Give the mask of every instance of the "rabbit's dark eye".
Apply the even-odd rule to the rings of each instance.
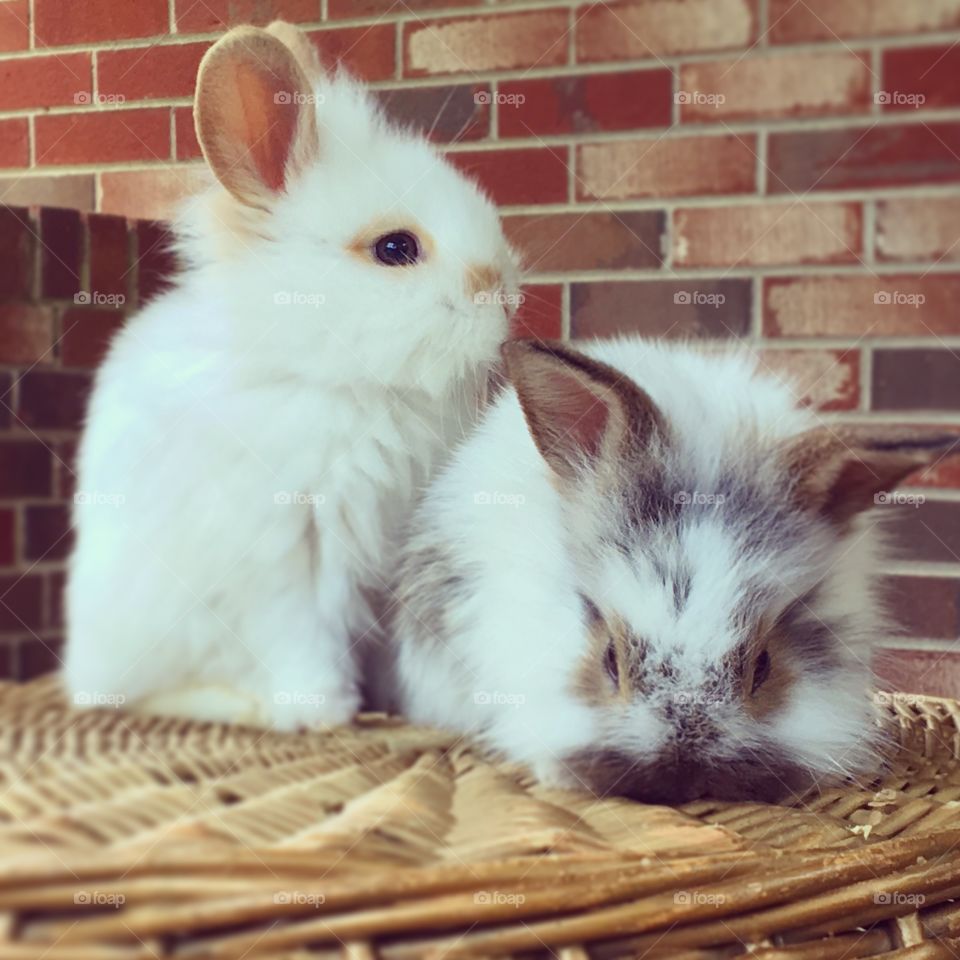
[[[411,265],[417,262],[420,256],[419,242],[414,234],[404,231],[399,231],[384,235],[375,242],[373,249],[376,258],[383,264],[387,266],[404,266]]]
[[[605,652],[605,668],[612,681],[619,686],[620,673],[619,672],[619,664],[614,642],[612,641],[608,643]]]
[[[763,651],[757,658],[754,667],[751,695],[755,694],[762,685],[769,677],[771,668],[771,661],[768,651]]]

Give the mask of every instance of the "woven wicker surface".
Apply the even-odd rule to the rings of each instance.
[[[960,951],[960,843],[960,703],[892,697],[889,727],[900,746],[886,775],[868,790],[849,788],[824,792],[788,807],[700,801],[676,810],[541,788],[519,770],[490,762],[444,734],[374,717],[330,734],[289,735],[69,708],[52,680],[0,687],[0,958],[95,960],[165,957],[311,957],[386,958],[519,956],[690,958],[752,957],[764,960],[846,960],[865,957],[958,958]]]

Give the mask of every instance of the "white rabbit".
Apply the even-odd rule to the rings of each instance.
[[[286,23],[265,29],[233,29],[208,51],[199,71],[195,110],[198,137],[217,183],[189,204],[177,229],[185,270],[174,287],[137,315],[116,338],[96,380],[79,456],[74,549],[69,568],[65,682],[79,704],[119,702],[144,711],[293,728],[346,722],[358,707],[358,657],[350,643],[374,627],[370,597],[393,571],[398,530],[430,468],[463,430],[508,324],[504,304],[515,302],[516,268],[492,203],[420,137],[390,126],[359,84],[343,74],[324,76],[308,38]]]
[[[543,780],[658,802],[701,796],[773,798],[826,777],[867,770],[876,762],[874,717],[869,695],[871,645],[887,628],[876,598],[877,563],[884,545],[872,513],[875,497],[957,442],[957,438],[830,425],[798,406],[787,385],[758,373],[751,355],[626,339],[571,346],[520,341],[504,345],[512,385],[433,483],[416,516],[401,565],[395,627],[403,707],[414,720],[477,735],[489,745],[533,767]]]

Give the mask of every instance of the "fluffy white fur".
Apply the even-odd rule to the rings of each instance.
[[[630,530],[616,498],[570,501],[535,445],[514,389],[508,389],[433,484],[418,513],[402,567],[396,628],[403,708],[413,719],[479,735],[491,746],[532,766],[544,779],[569,783],[579,779],[565,761],[580,752],[614,750],[641,765],[652,763],[675,743],[670,710],[685,703],[702,705],[722,734],[699,753],[704,762],[744,761],[754,748],[773,751],[817,777],[863,769],[873,761],[873,718],[868,695],[870,646],[886,629],[875,598],[874,578],[881,541],[873,516],[859,517],[845,534],[814,518],[800,518],[787,536],[762,514],[738,504],[737,463],[771,504],[785,503],[791,479],[764,462],[764,456],[818,423],[778,378],[758,374],[756,357],[629,339],[581,344],[583,353],[609,364],[644,388],[662,412],[670,431],[670,472],[690,496],[724,496],[726,503],[680,509],[680,522],[667,533]],[[835,662],[828,668],[812,664],[791,688],[785,705],[761,721],[753,719],[736,699],[718,695],[717,674],[726,656],[755,624],[738,625],[733,613],[756,594],[755,619],[774,618],[819,584],[814,609],[800,610],[801,617],[828,627]],[[644,691],[616,707],[592,705],[575,694],[576,672],[590,652],[583,594],[623,620],[649,647]],[[689,590],[679,606],[675,594],[681,571]],[[668,661],[675,672],[661,677],[656,666]],[[759,450],[755,477],[750,458]],[[753,548],[744,549],[749,527]]]
[[[96,704],[105,696],[123,697],[128,707],[291,728],[345,721],[358,704],[357,658],[350,641],[368,634],[375,618],[368,598],[394,569],[397,531],[434,464],[471,420],[484,370],[506,332],[505,310],[495,302],[476,303],[466,278],[468,267],[486,264],[501,272],[506,292],[515,289],[516,271],[492,203],[420,138],[391,127],[357,83],[342,75],[317,78],[315,88],[320,157],[264,210],[242,205],[217,184],[188,205],[178,225],[179,251],[187,265],[174,288],[148,306],[121,331],[97,376],[79,456],[75,549],[69,565],[66,683],[78,701]],[[413,267],[387,268],[347,248],[371,225],[385,232],[414,225],[431,238],[431,257]]]

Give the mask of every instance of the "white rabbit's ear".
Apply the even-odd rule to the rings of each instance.
[[[822,426],[810,430],[789,441],[786,452],[786,467],[795,503],[841,525],[860,512],[889,501],[888,496],[908,475],[960,449],[960,437],[938,432],[886,427],[838,427]]]
[[[665,440],[666,430],[662,415],[650,396],[622,373],[561,343],[530,340],[514,340],[503,344],[502,351],[508,374],[515,387],[531,434],[542,456],[557,474],[571,480],[585,468],[595,470],[605,464],[612,466],[625,457],[642,455],[654,439]]]
[[[283,42],[294,55],[309,80],[313,81],[323,76],[323,70],[316,47],[311,41],[305,32],[289,22],[277,20],[266,26],[266,31]]]
[[[296,56],[282,40],[264,30],[242,26],[229,32],[206,53],[199,69],[195,106],[195,125],[204,156],[219,182],[240,201],[254,207],[267,207],[274,196],[285,189],[293,178],[317,157],[319,146],[314,103],[310,83]]]

